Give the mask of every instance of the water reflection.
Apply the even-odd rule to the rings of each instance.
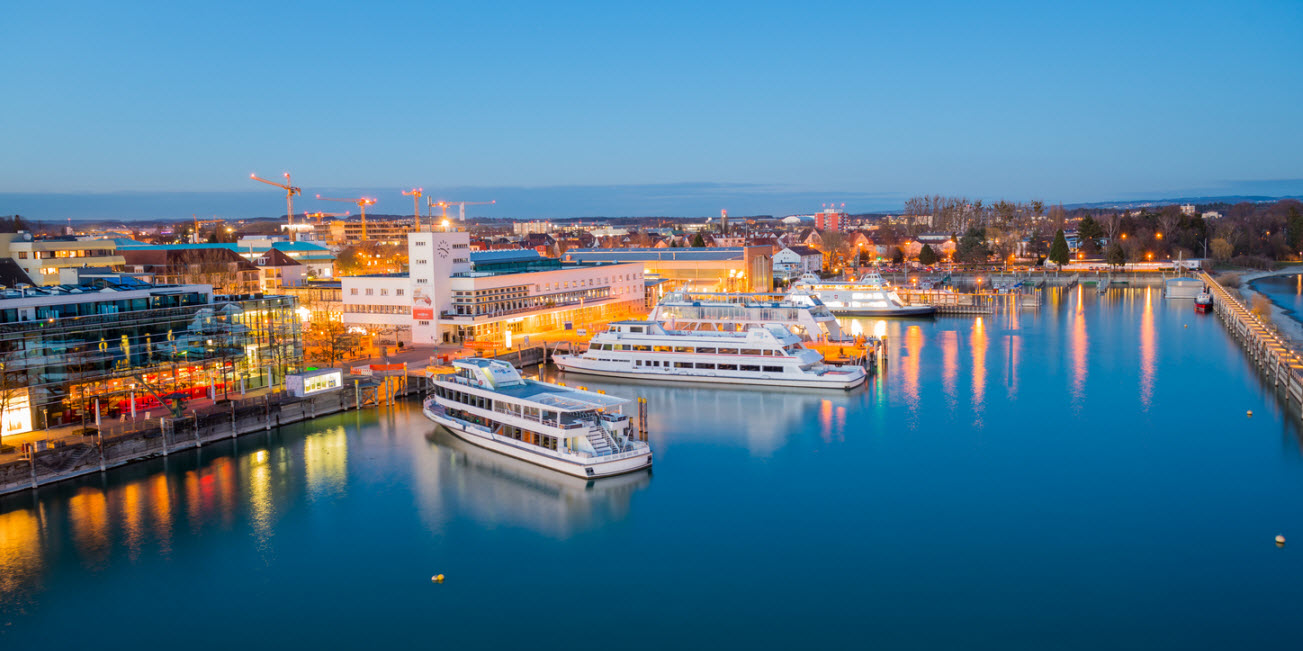
[[[23,508],[7,512],[0,512],[0,607],[4,604],[6,595],[18,595],[27,589],[38,585],[46,562],[42,555],[42,531],[36,508]]]
[[[1073,305],[1072,326],[1069,343],[1072,357],[1072,403],[1075,409],[1080,411],[1085,398],[1085,387],[1087,376],[1088,340],[1085,315],[1083,287],[1079,284],[1076,289]]]
[[[421,510],[428,517],[468,516],[483,525],[520,527],[558,539],[566,539],[575,534],[627,516],[633,494],[647,487],[651,481],[651,470],[597,480],[574,477],[485,450],[456,438],[440,427],[433,427],[425,437],[439,452],[432,463],[426,458],[418,475]]]
[[[985,331],[984,318],[979,316],[975,320],[970,339],[972,350],[972,402],[976,416],[973,424],[981,426],[985,406],[986,368],[986,354],[989,341]]]
[[[942,388],[949,410],[954,411],[958,404],[957,391],[959,344],[958,332],[953,330],[947,330],[940,333],[938,337],[942,355]]]
[[[346,430],[340,425],[308,436],[304,441],[304,459],[305,475],[311,496],[316,500],[326,496],[339,497],[344,493],[347,485],[348,438]]]
[[[1154,294],[1152,288],[1145,288],[1143,301],[1144,305],[1140,325],[1140,397],[1143,410],[1148,412],[1150,405],[1154,388],[1156,347],[1153,300]]]

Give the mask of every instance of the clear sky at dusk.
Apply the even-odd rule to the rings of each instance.
[[[1071,202],[1236,186],[1235,182],[1303,180],[1303,2],[852,3],[553,3],[187,2],[71,3],[7,2],[1,10],[0,193],[257,191],[247,174],[291,172],[304,188],[442,188],[615,187],[709,183],[757,184],[769,192],[859,197],[941,193]],[[555,211],[580,210],[554,189]],[[705,197],[699,210],[713,213],[717,197]],[[654,208],[627,205],[626,215]],[[403,212],[395,199],[385,212]]]

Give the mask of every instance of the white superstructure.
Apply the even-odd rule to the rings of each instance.
[[[812,274],[803,275],[795,284],[792,295],[811,295],[816,297],[835,314],[849,316],[929,316],[935,313],[935,306],[907,306],[876,270],[862,276],[858,281],[832,281],[822,280]]]
[[[835,315],[814,294],[804,293],[779,294],[773,293],[710,293],[672,292],[663,297],[648,316],[648,320],[665,322],[668,328],[673,330],[744,331],[752,326],[776,323],[782,325],[807,341],[826,342],[850,342],[852,338],[843,333]]]
[[[594,336],[587,351],[577,355],[556,355],[553,360],[563,371],[603,376],[717,384],[777,385],[791,387],[850,389],[864,382],[868,374],[862,366],[836,366],[824,364],[819,352],[804,347],[799,338],[781,325],[754,326],[745,332],[667,330],[660,322],[631,320],[611,323],[606,331]]]
[[[456,373],[433,377],[434,393],[424,404],[425,415],[465,441],[502,454],[578,477],[595,478],[626,473],[650,467],[653,455],[646,442],[637,440],[628,417],[618,412],[625,399],[522,378],[512,365],[504,361],[470,358],[454,362]]]

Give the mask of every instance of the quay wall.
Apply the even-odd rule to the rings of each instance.
[[[347,386],[341,390],[309,398],[297,399],[282,393],[221,403],[203,411],[177,418],[165,417],[120,424],[107,424],[94,434],[53,440],[45,449],[30,448],[17,455],[9,454],[0,457],[0,495],[35,489],[48,484],[205,445],[218,441],[340,412],[385,404],[390,399],[380,387],[360,391]],[[392,393],[393,397],[416,394],[420,392],[415,383],[403,382]]]

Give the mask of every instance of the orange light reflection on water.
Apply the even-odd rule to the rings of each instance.
[[[972,397],[976,418],[975,423],[980,424],[985,402],[986,368],[986,356],[989,340],[986,334],[984,320],[979,316],[974,323],[973,329],[970,337],[970,344],[972,348]]]
[[[1141,370],[1140,393],[1142,408],[1147,411],[1151,404],[1154,387],[1156,359],[1156,339],[1153,308],[1153,295],[1152,288],[1145,288],[1144,303],[1140,328],[1140,350]]]
[[[1083,287],[1079,284],[1077,288],[1074,313],[1072,318],[1071,347],[1073,365],[1072,382],[1072,393],[1074,406],[1080,409],[1085,393],[1085,385],[1087,378],[1087,357],[1088,337],[1084,313],[1083,294]]]

